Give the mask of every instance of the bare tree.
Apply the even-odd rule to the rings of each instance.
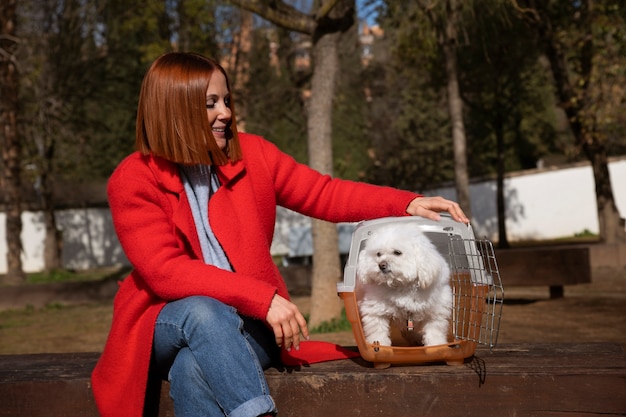
[[[572,5],[571,15],[562,17],[575,25],[576,33],[570,33],[568,38],[558,34],[558,25],[550,9],[553,2],[541,0],[516,1],[512,0],[520,15],[535,28],[550,64],[559,100],[566,114],[577,145],[591,163],[594,176],[600,234],[600,239],[606,243],[626,242],[625,220],[621,217],[616,205],[609,172],[606,139],[598,128],[599,124],[598,115],[599,98],[593,95],[601,77],[596,76],[594,34],[594,0],[582,0]],[[567,46],[566,41],[574,41],[572,46]]]
[[[20,100],[24,123],[22,131],[25,155],[28,159],[31,178],[24,176],[23,180],[27,183],[31,180],[38,197],[38,209],[42,213],[45,227],[44,250],[44,271],[48,273],[62,268],[62,233],[57,224],[53,194],[53,183],[58,174],[55,168],[59,161],[59,148],[73,140],[78,135],[73,126],[72,117],[77,116],[76,108],[81,106],[74,103],[79,92],[86,95],[92,88],[84,80],[88,79],[85,62],[87,55],[84,38],[88,37],[89,13],[77,0],[66,1],[61,4],[55,1],[42,1],[29,2],[31,10],[24,8],[23,15],[30,15],[30,19],[21,29],[25,42],[22,62],[23,72],[23,86]]]
[[[304,13],[282,1],[232,0],[234,4],[258,15],[282,28],[312,36],[312,67],[311,93],[307,108],[308,112],[307,124],[309,156],[310,166],[324,174],[332,175],[333,158],[332,153],[332,104],[335,88],[335,81],[339,67],[337,47],[341,33],[349,29],[355,23],[355,0],[322,0],[312,14]],[[312,302],[309,323],[312,328],[340,317],[342,305],[336,294],[336,284],[342,277],[339,255],[336,225],[320,221],[313,221],[312,225],[314,253],[313,257]]]
[[[419,4],[431,23],[432,27],[436,30],[438,42],[444,56],[447,81],[448,108],[452,130],[455,168],[455,183],[457,195],[457,201],[471,220],[471,205],[469,185],[469,177],[467,163],[467,143],[463,114],[463,103],[460,92],[457,59],[458,32],[460,7],[461,3],[457,0],[446,0],[442,2],[430,0],[420,0]]]
[[[459,8],[457,0],[446,0],[446,11],[445,28],[441,41],[444,54],[447,79],[448,104],[452,129],[452,134],[455,165],[455,182],[458,202],[463,208],[469,218],[471,218],[471,205],[469,185],[469,177],[467,165],[467,149],[465,127],[463,119],[463,104],[459,89],[457,55],[457,27],[459,23]]]
[[[21,145],[17,127],[19,80],[18,68],[16,57],[19,41],[16,35],[16,12],[17,0],[4,0],[0,5],[0,98],[0,122],[2,145],[2,186],[6,211],[6,230],[8,251],[7,256],[7,268],[6,283],[13,284],[19,284],[25,280],[25,275],[22,269],[21,255],[22,251],[21,236],[22,225],[21,218]]]

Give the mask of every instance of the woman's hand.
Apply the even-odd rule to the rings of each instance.
[[[423,217],[438,221],[440,218],[439,212],[447,211],[454,220],[467,224],[469,223],[469,220],[459,205],[459,204],[453,201],[438,196],[436,197],[418,197],[411,201],[406,211],[410,215]]]
[[[308,340],[309,334],[306,321],[295,304],[277,294],[273,298],[268,312],[266,318],[267,323],[270,325],[275,335],[277,345],[284,348],[289,351],[293,348],[298,351],[300,342],[300,333]]]

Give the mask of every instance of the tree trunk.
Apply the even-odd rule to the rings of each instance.
[[[46,232],[44,248],[44,268],[45,272],[49,272],[62,269],[63,266],[62,261],[62,233],[57,228],[55,216],[53,210],[48,210],[44,212]]]
[[[337,45],[339,33],[325,33],[314,40],[313,51],[313,74],[311,88],[311,97],[308,104],[308,117],[307,122],[309,163],[312,168],[324,174],[332,175],[333,171],[332,138],[332,107],[338,63]],[[325,322],[331,321],[340,317],[342,306],[338,297],[336,286],[341,277],[341,269],[339,257],[338,238],[336,225],[314,219],[312,223],[313,245],[313,265],[311,306],[309,322],[310,327],[314,328]]]
[[[22,251],[21,236],[22,225],[21,216],[21,145],[18,135],[17,124],[19,80],[15,54],[17,49],[16,28],[16,0],[3,0],[0,10],[0,123],[2,138],[2,172],[4,188],[4,198],[6,210],[6,235],[8,251],[7,256],[7,274],[4,282],[11,284],[19,284],[25,280],[21,258]]]
[[[44,268],[45,272],[50,272],[54,270],[58,270],[62,268],[62,233],[58,230],[55,213],[55,208],[52,199],[52,191],[48,175],[52,159],[52,144],[48,144],[48,150],[45,154],[43,161],[43,171],[40,177],[41,185],[40,194],[41,208],[44,214],[44,220],[46,233],[44,247]]]
[[[497,190],[496,188],[497,202],[498,230],[498,248],[506,248],[510,247],[508,240],[506,228],[506,206],[504,194],[505,159],[504,151],[505,147],[504,140],[504,131],[502,119],[498,114],[495,128],[497,147]]]
[[[452,135],[454,152],[455,172],[455,180],[457,196],[457,201],[463,209],[470,220],[471,218],[471,205],[469,183],[469,178],[467,166],[467,151],[465,130],[463,118],[463,103],[460,94],[458,78],[456,48],[457,39],[456,30],[458,23],[458,8],[456,0],[448,0],[446,4],[446,13],[445,32],[443,40],[443,47],[447,79],[448,106],[452,128]]]
[[[621,217],[616,205],[608,168],[607,151],[605,142],[597,130],[597,118],[589,92],[592,86],[593,54],[592,7],[593,3],[589,0],[582,0],[576,13],[580,13],[580,30],[584,35],[581,42],[576,44],[580,57],[577,67],[580,73],[580,80],[575,87],[570,80],[568,61],[564,47],[554,29],[551,17],[543,1],[530,1],[531,8],[518,8],[524,17],[532,24],[536,26],[550,64],[558,96],[578,146],[583,150],[592,167],[594,176],[600,239],[606,243],[626,242],[625,220]]]
[[[339,66],[337,46],[341,33],[349,29],[355,22],[355,0],[326,0],[314,2],[314,7],[319,7],[309,14],[304,14],[283,1],[274,1],[269,3],[252,0],[231,0],[235,4],[253,12],[279,26],[291,30],[311,35],[313,43],[312,52],[313,74],[311,84],[311,95],[307,107],[308,114],[307,121],[309,163],[312,168],[324,174],[332,175],[333,168],[332,143],[332,107],[335,88],[335,82]],[[337,294],[336,284],[341,278],[341,272],[336,225],[316,220],[312,221],[313,249],[312,303],[310,312],[309,327],[314,328],[325,322],[340,318],[342,305]]]
[[[595,184],[595,193],[596,197],[600,237],[603,242],[608,244],[612,244],[620,242],[626,242],[625,220],[621,217],[615,202],[610,175],[608,167],[608,160],[605,147],[603,145],[601,149],[593,150],[586,150],[587,156],[591,163]],[[585,148],[590,147],[587,144]]]

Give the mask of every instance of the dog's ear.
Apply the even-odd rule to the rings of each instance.
[[[365,248],[359,252],[357,260],[356,271],[356,278],[360,283],[367,284],[369,281],[369,271],[371,267],[371,262],[369,258],[369,254],[367,252]]]
[[[416,257],[417,271],[419,283],[419,287],[425,289],[432,285],[440,276],[442,274],[445,267],[445,261],[430,242],[425,236],[417,236],[413,245],[414,247],[414,252]]]

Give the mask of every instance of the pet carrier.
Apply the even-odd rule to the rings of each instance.
[[[363,359],[373,363],[375,368],[384,368],[392,365],[444,362],[450,365],[461,364],[474,354],[477,344],[483,344],[493,348],[497,341],[503,301],[503,289],[492,245],[488,240],[476,240],[471,226],[456,222],[449,215],[443,214],[438,222],[419,217],[401,217],[385,218],[361,222],[355,228],[346,265],[344,271],[344,281],[337,284],[338,295],[343,299],[347,317],[351,324],[357,346]],[[433,244],[448,262],[450,269],[450,283],[453,295],[452,314],[448,344],[431,346],[408,346],[393,342],[389,347],[365,341],[355,289],[358,284],[357,269],[358,256],[370,235],[379,228],[393,222],[417,223],[421,231]]]

